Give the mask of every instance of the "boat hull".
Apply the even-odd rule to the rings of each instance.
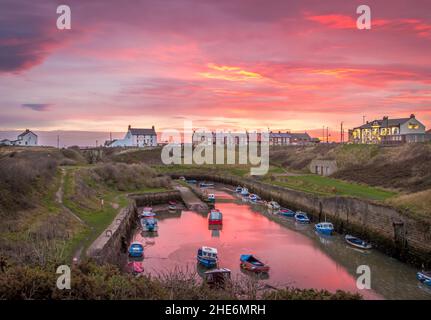
[[[418,272],[417,275],[417,279],[422,283],[430,287],[431,287],[431,275],[428,275],[423,272]]]
[[[209,220],[209,225],[222,225],[222,220]]]
[[[320,228],[316,227],[315,230],[319,233],[323,235],[332,235],[333,233],[333,229],[328,229]]]
[[[367,250],[372,249],[372,246],[364,241],[363,241],[358,238],[347,235],[345,237],[345,241],[350,245],[353,247],[364,250]]]
[[[197,258],[198,263],[207,268],[217,267],[217,260],[213,259],[209,259],[204,257],[202,257],[198,255]]]

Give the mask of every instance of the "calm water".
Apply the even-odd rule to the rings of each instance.
[[[146,243],[144,264],[145,272],[154,274],[171,270],[176,267],[196,269],[196,253],[198,248],[204,245],[217,248],[219,252],[219,266],[231,269],[234,278],[238,275],[245,277],[250,276],[239,268],[239,255],[251,253],[270,265],[269,278],[260,280],[276,287],[288,286],[323,289],[334,291],[338,289],[361,293],[366,299],[431,299],[431,291],[420,286],[415,277],[416,269],[411,267],[374,250],[363,252],[346,245],[341,235],[323,237],[314,233],[312,225],[297,225],[292,218],[285,218],[286,225],[275,222],[260,212],[267,212],[263,206],[252,205],[242,201],[238,196],[222,186],[210,191],[216,194],[216,207],[223,212],[223,226],[221,230],[209,230],[207,216],[196,212],[186,211],[177,214],[167,213],[158,214],[159,228],[157,236],[147,237],[137,230],[133,239]],[[372,290],[357,290],[356,285],[356,268],[360,265],[368,265],[371,269],[371,282]]]

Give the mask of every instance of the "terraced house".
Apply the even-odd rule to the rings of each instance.
[[[349,131],[349,142],[354,143],[370,144],[389,143],[401,143],[405,142],[409,143],[414,142],[422,142],[430,140],[430,135],[426,133],[425,125],[420,122],[413,113],[407,118],[401,118],[391,119],[386,116],[381,119],[368,122]]]

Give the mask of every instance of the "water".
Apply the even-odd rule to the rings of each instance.
[[[156,274],[172,270],[177,267],[196,270],[196,253],[198,248],[204,245],[217,248],[219,252],[219,266],[231,269],[233,278],[254,276],[239,269],[239,254],[252,254],[270,265],[271,269],[267,278],[261,281],[277,287],[291,286],[301,288],[326,289],[333,292],[339,289],[362,294],[366,299],[431,299],[431,290],[421,287],[415,277],[417,270],[407,265],[374,250],[366,252],[348,246],[341,235],[329,237],[320,236],[314,232],[313,225],[297,225],[292,218],[283,218],[283,224],[275,222],[264,206],[252,205],[243,201],[239,197],[222,186],[210,191],[216,194],[216,208],[223,212],[223,226],[221,230],[209,230],[207,215],[189,211],[184,211],[176,214],[168,213],[158,215],[159,229],[157,236],[150,238],[136,231],[133,239],[147,243],[143,265],[146,273]],[[371,270],[371,290],[358,290],[356,286],[356,270],[359,265],[368,265]]]

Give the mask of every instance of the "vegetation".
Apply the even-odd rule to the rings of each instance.
[[[343,181],[336,179],[315,175],[297,175],[293,176],[285,176],[276,178],[271,180],[267,179],[270,183],[281,186],[316,194],[325,195],[338,195],[355,197],[364,199],[377,200],[384,200],[395,195],[397,193],[365,185]]]
[[[266,290],[255,280],[248,278],[234,280],[223,289],[211,289],[200,280],[196,273],[178,269],[174,272],[162,274],[155,277],[146,276],[136,277],[121,272],[117,267],[110,265],[98,266],[88,260],[74,267],[71,273],[71,290],[58,290],[55,285],[58,276],[54,265],[47,268],[22,266],[10,266],[0,273],[0,299],[111,299],[130,299],[165,300],[172,299],[189,300],[218,299],[229,300],[262,298],[267,299],[296,299],[333,300],[356,300],[362,298],[358,295],[339,291],[333,294],[324,291],[293,289],[289,288],[281,290]]]
[[[404,194],[397,197],[391,198],[387,200],[387,204],[397,208],[405,214],[413,217],[414,218],[424,220],[430,222],[431,220],[431,189],[415,193],[408,194]]]

